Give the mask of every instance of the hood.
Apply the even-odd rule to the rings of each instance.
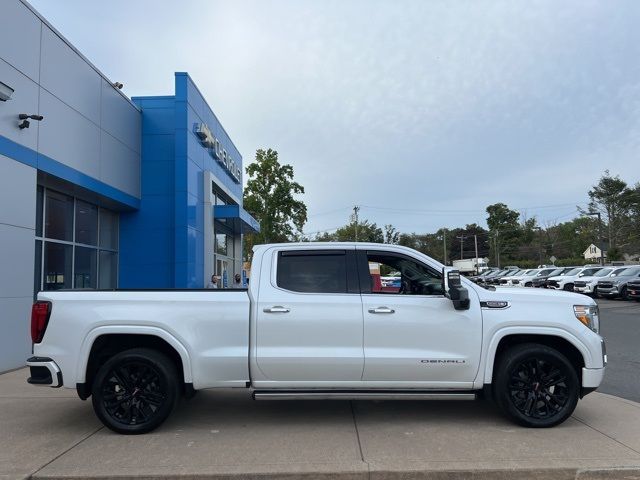
[[[584,295],[576,293],[556,290],[538,289],[528,289],[504,287],[494,291],[490,290],[486,290],[480,287],[475,287],[480,301],[501,301],[531,303],[538,303],[543,302],[547,304],[553,303],[557,304],[574,305],[597,305],[594,300]]]
[[[584,277],[576,278],[576,281],[583,281],[589,283],[595,281],[608,279],[610,277],[604,277],[586,276],[582,276]]]

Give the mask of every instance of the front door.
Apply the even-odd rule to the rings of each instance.
[[[403,254],[360,250],[358,254],[359,269],[369,273],[369,278],[361,274],[364,323],[364,344],[365,366],[363,381],[404,383],[423,382],[424,388],[470,388],[479,368],[482,334],[482,324],[479,303],[472,298],[470,310],[455,310],[451,301],[444,294],[441,272],[414,258]]]
[[[279,382],[276,386],[323,386],[322,381],[335,386],[336,382],[360,382],[363,370],[363,320],[361,298],[359,293],[354,250],[342,248],[315,250],[306,249],[274,251],[271,261],[273,276],[260,276],[259,297],[257,302],[256,347],[257,366],[268,382]],[[255,385],[266,386],[257,381]]]

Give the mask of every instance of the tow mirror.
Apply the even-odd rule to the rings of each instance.
[[[460,271],[444,267],[443,270],[443,285],[446,296],[452,301],[453,305],[456,310],[466,310],[470,308],[470,302],[467,288],[462,286],[460,275]]]

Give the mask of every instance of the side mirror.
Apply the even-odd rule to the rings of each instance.
[[[470,302],[467,288],[462,286],[459,271],[445,267],[443,270],[443,286],[446,296],[451,299],[453,305],[456,310],[466,310],[470,308]]]

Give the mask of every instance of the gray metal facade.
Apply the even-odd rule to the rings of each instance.
[[[34,289],[34,268],[36,197],[37,184],[43,184],[114,210],[126,209],[120,198],[140,199],[141,114],[138,108],[68,42],[26,3],[20,0],[3,0],[0,21],[0,80],[15,90],[9,101],[0,102],[0,372],[22,366],[30,351],[29,322]],[[31,121],[29,128],[19,129],[19,113],[44,115],[43,121]]]

